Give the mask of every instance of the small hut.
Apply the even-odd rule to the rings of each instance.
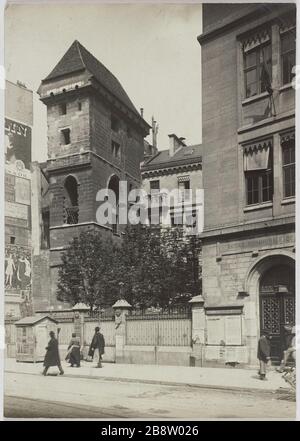
[[[50,338],[48,333],[51,331],[57,332],[57,321],[47,315],[45,316],[32,316],[23,318],[15,323],[17,333],[16,350],[16,361],[36,362],[43,361],[45,354],[47,345]]]

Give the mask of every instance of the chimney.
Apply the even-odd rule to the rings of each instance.
[[[142,118],[143,118],[144,110],[143,108],[140,108],[140,113]]]
[[[185,138],[179,138],[174,134],[170,134],[169,137],[169,156],[171,157],[181,148],[186,146],[186,144],[184,142]]]

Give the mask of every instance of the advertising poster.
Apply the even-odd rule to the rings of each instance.
[[[7,118],[5,118],[5,162],[10,165],[16,163],[16,161],[22,161],[26,169],[30,170],[31,154],[31,127],[14,121]]]
[[[30,288],[31,284],[31,252],[30,248],[26,247],[10,245],[6,247],[5,254],[5,290],[13,289],[17,289],[26,290]]]

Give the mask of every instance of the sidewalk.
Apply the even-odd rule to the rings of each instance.
[[[263,381],[259,380],[256,370],[229,368],[213,368],[153,365],[117,364],[103,363],[103,369],[94,368],[95,363],[82,362],[81,368],[72,368],[66,363],[62,361],[62,365],[65,372],[65,376],[77,378],[89,378],[93,379],[98,378],[113,381],[126,381],[148,383],[172,385],[187,385],[197,387],[220,389],[244,392],[263,392],[274,393],[279,389],[289,390],[287,383],[282,378],[281,374],[274,371],[268,372],[268,381]],[[5,371],[10,372],[41,375],[42,369],[42,363],[24,363],[18,362],[14,359],[5,359]],[[49,373],[58,371],[55,367],[49,369]]]

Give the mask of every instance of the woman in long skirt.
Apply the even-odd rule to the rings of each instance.
[[[69,353],[68,351],[67,359],[72,367],[75,365],[80,368],[80,338],[76,336],[76,333],[72,333],[72,338],[69,344],[68,349]]]

